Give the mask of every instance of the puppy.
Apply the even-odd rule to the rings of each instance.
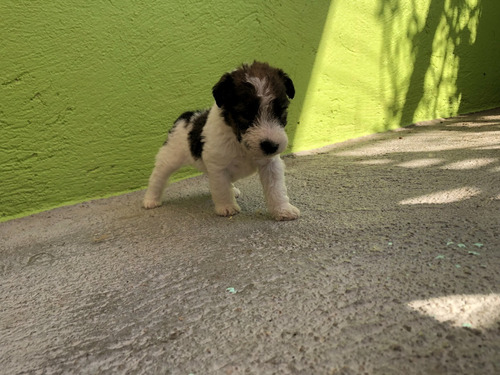
[[[287,148],[288,139],[284,129],[287,121],[287,108],[295,93],[293,82],[281,69],[274,68],[265,63],[255,62],[250,65],[246,64],[231,72],[223,75],[212,90],[215,103],[210,109],[183,113],[175,122],[169,133],[168,138],[157,154],[156,161],[143,202],[144,208],[153,208],[162,205],[161,197],[165,184],[172,173],[184,165],[190,164],[207,174],[211,193],[216,213],[221,216],[229,216],[237,214],[241,210],[235,199],[239,194],[239,190],[233,186],[233,182],[258,172],[262,185],[269,213],[277,220],[293,220],[298,218],[301,211],[289,203],[284,176],[284,164],[279,154]]]

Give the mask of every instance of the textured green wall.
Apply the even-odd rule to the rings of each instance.
[[[363,0],[355,1],[339,0],[332,2],[300,118],[300,123],[295,136],[295,150],[306,150],[364,135],[408,125],[414,122],[481,110],[500,106],[500,35],[498,24],[500,17],[500,0]]]
[[[207,1],[165,0],[138,2],[129,0],[87,1],[74,2],[65,0],[37,1],[1,0],[0,8],[0,220],[65,204],[141,188],[145,186],[153,165],[155,155],[174,119],[185,110],[212,106],[211,88],[222,74],[242,63],[260,59],[279,66],[295,78],[298,94],[291,115],[297,118],[305,93],[330,1]]]
[[[3,0],[0,6],[0,221],[64,204],[120,193],[144,187],[153,164],[154,156],[173,120],[182,111],[212,105],[211,87],[222,73],[245,61],[264,60],[281,67],[294,79],[297,91],[289,116],[290,151],[314,148],[362,135],[406,125],[416,121],[500,106],[500,78],[497,22],[500,17],[500,3],[495,0],[417,0],[247,1],[148,1],[146,5],[129,0],[81,2],[77,5],[66,0],[39,1]]]

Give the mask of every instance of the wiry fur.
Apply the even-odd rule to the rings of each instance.
[[[153,208],[161,205],[161,195],[169,176],[180,167],[188,164],[193,165],[207,174],[216,213],[222,216],[231,216],[241,211],[235,199],[240,191],[233,186],[233,182],[258,172],[263,188],[269,212],[277,220],[292,220],[298,218],[299,210],[289,203],[284,177],[284,164],[279,155],[286,148],[288,140],[284,128],[286,124],[286,112],[289,102],[288,98],[292,99],[295,93],[293,82],[282,70],[270,67],[267,63],[254,62],[250,65],[244,65],[232,72],[224,74],[212,90],[216,103],[208,110],[184,113],[176,120],[166,142],[159,150],[143,203],[144,208]]]

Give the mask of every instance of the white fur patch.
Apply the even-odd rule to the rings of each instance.
[[[264,77],[263,79],[253,76],[247,76],[247,82],[251,83],[255,88],[258,96],[262,97],[270,95],[270,89],[267,81]]]

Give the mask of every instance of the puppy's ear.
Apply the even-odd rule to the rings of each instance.
[[[279,72],[282,79],[284,83],[286,91],[287,96],[291,99],[293,99],[295,95],[295,90],[293,82],[289,76],[284,72],[281,69]]]
[[[217,84],[213,87],[212,92],[217,105],[220,109],[224,104],[227,104],[229,100],[233,97],[234,89],[234,84],[232,76],[228,73],[225,73],[221,78]]]

